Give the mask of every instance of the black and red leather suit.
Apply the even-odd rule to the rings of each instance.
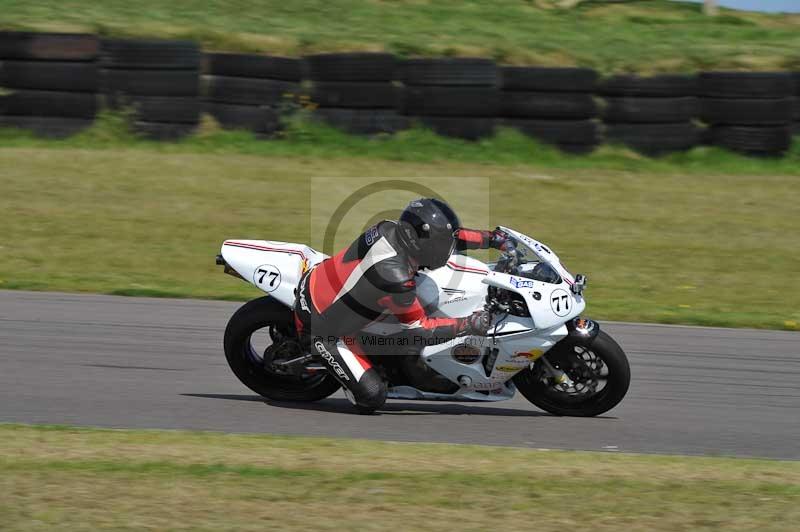
[[[454,337],[465,329],[467,322],[466,318],[433,318],[428,316],[417,298],[415,276],[419,267],[410,255],[397,221],[383,221],[370,228],[348,247],[324,261],[303,276],[300,283],[295,304],[295,321],[300,334],[311,339],[312,349],[321,355],[331,371],[352,395],[351,400],[358,405],[368,408],[378,408],[386,399],[386,386],[364,353],[356,336],[359,331],[386,311],[392,313],[411,334],[446,339]],[[485,249],[493,245],[494,232],[462,229],[456,232],[456,250]]]

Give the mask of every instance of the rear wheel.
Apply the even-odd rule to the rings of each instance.
[[[267,296],[245,303],[230,319],[225,332],[224,349],[229,366],[242,383],[255,392],[269,399],[283,401],[315,401],[328,397],[341,386],[325,369],[305,370],[301,365],[297,371],[289,371],[278,361],[301,357],[305,354],[296,340],[291,311],[272,297]]]
[[[630,370],[627,357],[617,343],[606,332],[600,331],[593,341],[586,345],[570,343],[562,343],[549,350],[546,356],[552,366],[564,372],[569,379],[566,383],[556,383],[548,373],[542,360],[538,360],[531,368],[517,374],[514,378],[514,383],[522,394],[533,404],[546,411],[557,415],[587,417],[599,415],[611,409],[621,401],[627,392],[630,381]]]

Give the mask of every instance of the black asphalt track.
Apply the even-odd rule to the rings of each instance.
[[[269,404],[240,384],[227,367],[221,347],[224,326],[238,303],[7,291],[0,291],[0,422],[42,423],[110,427],[190,429],[367,438],[401,441],[424,441],[673,454],[713,454],[800,459],[800,333],[615,323],[602,324],[629,354],[632,371],[632,388],[620,406],[599,418],[558,418],[539,411],[520,396],[510,401],[488,404],[391,401],[379,416],[356,416],[341,393],[314,404]]]

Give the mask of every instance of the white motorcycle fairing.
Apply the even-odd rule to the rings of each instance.
[[[294,306],[295,290],[303,273],[328,257],[305,245],[275,241],[257,240],[225,240],[222,246],[221,254],[227,267],[232,269],[243,279],[290,307]]]
[[[502,228],[535,259],[523,265],[523,271],[531,270],[536,264],[545,263],[558,273],[559,282],[553,283],[494,271],[485,263],[464,255],[453,255],[443,268],[418,273],[418,297],[431,316],[465,317],[484,307],[489,286],[518,294],[527,308],[527,316],[508,314],[495,320],[487,336],[464,336],[436,345],[420,346],[423,363],[460,387],[456,393],[446,394],[423,391],[409,386],[390,387],[389,397],[405,399],[495,401],[512,398],[516,390],[510,379],[518,372],[528,367],[568,334],[566,323],[580,315],[586,306],[581,294],[571,289],[576,280],[561,264],[556,254],[545,245],[525,235],[507,228]],[[241,277],[289,307],[293,307],[296,288],[303,273],[323,261],[328,256],[302,244],[257,240],[225,240],[221,251],[223,263]],[[364,333],[376,336],[386,336],[401,332],[401,326],[393,316],[385,314],[365,328]],[[466,364],[458,359],[475,361]]]

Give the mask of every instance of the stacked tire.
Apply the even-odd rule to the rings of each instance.
[[[205,109],[224,129],[242,129],[254,132],[259,136],[270,137],[281,129],[280,117],[282,113],[291,111],[298,103],[302,93],[301,84],[304,68],[301,59],[266,55],[220,53],[205,54],[203,83],[205,96]]]
[[[479,58],[437,58],[433,59],[411,59],[404,61],[400,68],[400,78],[404,84],[399,109],[402,114],[420,122],[440,135],[470,140],[477,140],[494,135],[500,105],[499,72],[496,64],[491,60]]]
[[[0,127],[15,127],[29,130],[39,135],[54,138],[61,138],[74,134],[91,125],[98,109],[98,72],[95,62],[99,49],[98,39],[94,35],[48,33],[0,32]]]
[[[500,109],[503,125],[517,129],[523,133],[543,142],[554,145],[565,151],[575,153],[586,153],[592,151],[600,142],[599,129],[596,119],[598,111],[593,94],[597,77],[595,70],[579,68],[508,67],[501,68],[502,86]]]
[[[102,90],[110,107],[117,109],[125,107],[133,110],[133,129],[142,136],[156,140],[174,140],[191,134],[198,124],[200,115],[199,85],[200,52],[196,43],[188,41],[107,39],[101,42],[100,66]]]
[[[605,125],[605,136],[607,141],[622,144],[647,155],[660,155],[672,152],[688,150],[702,143],[702,129],[695,124],[698,115],[697,82],[695,76],[677,75],[664,75],[649,77],[641,77],[630,75],[619,75],[608,78],[601,83],[600,92],[604,98],[603,120]]]
[[[796,90],[793,75],[788,72],[761,73],[743,72],[705,72],[700,74],[699,80],[702,97],[702,119],[710,125],[710,139],[712,144],[734,151],[750,155],[779,156],[789,148],[791,142]]]
[[[793,115],[793,135],[800,136],[800,72],[793,72],[794,86],[794,92]]]
[[[314,117],[333,127],[352,134],[363,135],[392,134],[408,127],[408,120],[397,113],[398,89],[394,82],[397,62],[393,55],[384,53],[331,53],[306,56],[312,86],[310,100],[314,107]]]

